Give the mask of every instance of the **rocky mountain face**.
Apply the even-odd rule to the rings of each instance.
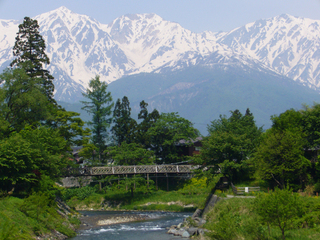
[[[182,70],[194,66],[201,66],[214,67],[218,65],[222,68],[226,67],[235,66],[244,70],[250,68],[272,75],[282,75],[311,88],[319,90],[320,86],[320,28],[319,30],[320,20],[313,20],[284,15],[251,23],[228,32],[215,33],[211,32],[195,33],[183,28],[177,23],[169,22],[154,14],[136,14],[119,17],[109,24],[102,24],[87,16],[74,13],[63,6],[53,11],[33,17],[38,20],[42,33],[47,45],[46,51],[51,61],[48,69],[55,78],[55,96],[58,101],[75,102],[79,100],[90,79],[99,74],[101,79],[110,83],[115,81],[124,76],[142,73],[165,73]],[[5,69],[13,59],[12,52],[19,21],[13,20],[0,20],[0,70]]]

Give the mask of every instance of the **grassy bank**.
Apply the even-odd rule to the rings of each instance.
[[[226,239],[230,240],[234,239],[283,239],[282,233],[279,227],[277,225],[266,223],[266,218],[262,218],[257,211],[257,199],[243,198],[233,198],[231,199],[219,201],[216,205],[207,215],[207,223],[203,226],[209,230],[208,239]],[[285,239],[320,239],[320,199],[316,197],[303,197],[299,196],[298,199],[302,205],[300,213],[292,219],[285,233]]]
[[[34,239],[39,236],[43,239],[47,239],[60,233],[66,236],[71,237],[75,236],[75,226],[79,225],[80,223],[78,219],[70,216],[67,218],[57,212],[57,206],[54,201],[52,202],[49,197],[44,194],[38,193],[24,199],[13,197],[8,197],[0,199],[0,239],[4,240],[19,239]]]
[[[143,185],[137,187],[132,193],[130,189],[126,189],[125,185],[112,185],[111,188],[105,188],[101,190],[98,189],[98,185],[94,186],[88,186],[80,188],[66,189],[63,195],[65,201],[71,206],[78,210],[85,209],[97,209],[120,210],[148,210],[171,211],[193,211],[197,208],[203,208],[207,197],[210,192],[212,187],[206,185],[206,179],[199,179],[193,178],[176,187],[176,189],[171,191],[157,190],[152,186],[148,188]]]

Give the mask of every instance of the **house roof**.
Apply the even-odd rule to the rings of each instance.
[[[199,142],[203,140],[203,137],[198,137],[195,139],[188,139],[190,140],[182,139],[180,140],[177,145],[182,145],[192,142],[190,143],[194,143]]]

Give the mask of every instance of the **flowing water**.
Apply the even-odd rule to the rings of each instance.
[[[180,237],[174,236],[165,232],[169,231],[166,228],[183,222],[184,218],[191,216],[191,213],[183,213],[161,212],[124,212],[94,211],[83,211],[82,214],[88,216],[87,219],[101,219],[108,218],[113,215],[139,215],[139,217],[146,218],[146,220],[136,221],[137,222],[122,223],[106,226],[97,226],[81,230],[78,231],[78,235],[71,239],[76,240],[109,240],[156,240],[166,240],[183,239]]]

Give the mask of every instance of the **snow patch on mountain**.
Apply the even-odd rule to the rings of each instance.
[[[208,31],[201,33],[194,33],[182,27],[177,23],[167,21],[155,14],[133,14],[122,16],[107,24],[102,24],[90,17],[75,13],[63,6],[55,10],[36,16],[40,26],[40,32],[46,41],[47,47],[46,51],[51,61],[48,69],[55,78],[56,91],[55,95],[58,100],[72,99],[71,94],[81,97],[81,92],[87,87],[90,80],[96,75],[100,75],[100,79],[109,83],[115,81],[123,76],[145,72],[153,72],[158,73],[177,70],[196,65],[202,65],[213,66],[217,64],[227,67],[228,65],[249,66],[260,71],[271,71],[281,74],[312,88],[320,89],[320,20],[314,20],[290,16],[286,14],[272,18],[259,20],[227,32],[216,33]],[[4,69],[13,59],[12,51],[19,22],[14,20],[0,20],[0,69]]]

